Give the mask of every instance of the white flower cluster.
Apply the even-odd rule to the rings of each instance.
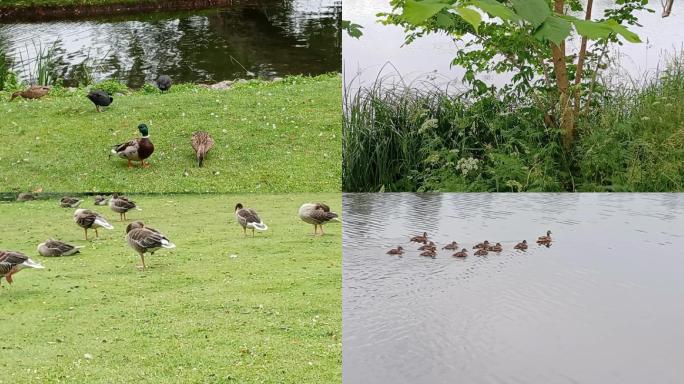
[[[427,119],[421,126],[418,132],[422,134],[428,132],[426,131],[434,130],[438,125],[438,120],[433,118],[431,119]]]
[[[472,171],[477,171],[479,162],[479,160],[471,157],[467,158],[463,158],[459,159],[456,165],[456,169],[461,171],[464,176],[466,176]]]

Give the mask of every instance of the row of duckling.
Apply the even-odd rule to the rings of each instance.
[[[438,247],[433,241],[429,240],[427,232],[425,232],[421,235],[417,235],[410,238],[410,242],[423,244],[417,249],[421,251],[420,256],[431,257],[437,257]],[[487,239],[471,248],[475,250],[474,255],[479,256],[486,256],[491,252],[498,253],[502,252],[504,248],[500,242],[492,244]],[[454,241],[444,246],[442,250],[457,251],[451,255],[458,258],[464,258],[468,256],[468,250],[459,246],[458,242]],[[537,244],[549,247],[552,241],[551,236],[551,231],[547,231],[546,235],[538,237]],[[403,255],[405,249],[401,246],[389,250],[385,253],[392,255]],[[526,240],[523,240],[512,247],[516,250],[520,250],[524,251],[528,249],[528,244]],[[459,247],[462,250],[458,251]]]
[[[115,155],[123,159],[128,161],[128,168],[132,168],[134,161],[139,162],[142,167],[147,168],[150,164],[146,161],[153,153],[155,148],[149,136],[149,127],[145,124],[139,124],[138,129],[142,136],[113,146],[110,155]],[[208,153],[214,146],[214,141],[210,134],[204,131],[199,131],[192,134],[190,143],[195,153],[197,161],[199,167],[202,167],[205,159]],[[10,101],[17,97],[22,97],[28,99],[38,99],[48,94],[52,87],[33,85],[26,90],[13,93]],[[94,103],[98,112],[100,112],[102,107],[108,107],[113,101],[113,96],[102,90],[91,90],[86,97]],[[172,82],[171,78],[166,75],[162,75],[157,78],[156,83],[157,87],[163,92],[167,91],[171,88]]]
[[[161,249],[172,249],[177,247],[168,237],[158,230],[148,226],[141,221],[133,221],[127,225],[125,238],[128,245],[140,256],[142,265],[138,268],[146,269],[145,254],[153,255],[157,251]],[[299,218],[306,223],[314,225],[314,236],[324,235],[323,225],[332,222],[340,222],[338,214],[332,211],[329,206],[323,203],[305,203],[300,206],[298,213]],[[17,251],[0,251],[0,281],[3,276],[10,285],[13,281],[12,276],[23,269],[29,268],[36,269],[44,269],[43,265],[33,260],[25,254]],[[84,230],[86,242],[88,238],[88,230],[92,229],[95,233],[95,237],[99,237],[98,229],[115,229],[105,216],[91,209],[77,208],[73,215],[74,223]],[[244,207],[241,203],[237,203],[234,212],[236,221],[242,227],[245,238],[248,229],[252,229],[252,237],[256,231],[264,232],[269,228],[254,209]],[[51,238],[37,246],[39,255],[49,257],[68,256],[78,254],[83,247],[69,244],[65,242]],[[115,193],[108,201],[109,206],[119,214],[122,222],[126,220],[125,213],[133,209],[138,209],[134,201]],[[60,206],[67,207],[77,206],[81,204],[82,200],[66,196],[60,200]],[[95,197],[95,204],[101,206],[106,197],[100,195]]]

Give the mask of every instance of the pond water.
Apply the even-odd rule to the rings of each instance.
[[[682,248],[684,244],[684,194],[348,194],[344,194],[343,275],[343,379],[350,383],[565,383],[681,383],[681,357],[684,352],[684,303],[681,299],[684,289]],[[420,257],[408,237],[426,231],[439,246],[455,240],[471,251],[466,259],[453,258],[448,251],[440,251],[436,258]],[[486,239],[503,243],[504,252],[483,257],[472,256],[472,245]],[[553,243],[548,249],[533,242],[548,229],[553,232]],[[408,250],[402,257],[387,255],[386,250],[399,244]],[[514,244],[524,239],[531,243],[527,252],[512,250]]]
[[[409,45],[402,47],[405,35],[402,28],[394,26],[385,26],[377,23],[376,13],[390,11],[389,0],[344,0],[343,18],[364,26],[363,31],[364,35],[359,39],[350,38],[345,32],[343,39],[343,62],[345,82],[348,86],[356,87],[372,83],[380,73],[384,76],[394,76],[394,80],[398,80],[398,73],[406,83],[429,78],[432,83],[442,84],[461,79],[465,72],[459,68],[450,66],[454,53],[462,44],[456,44],[446,34],[434,34],[420,39]],[[639,22],[643,27],[631,27],[642,38],[643,44],[627,44],[616,48],[617,65],[622,75],[628,74],[637,77],[648,71],[653,71],[663,64],[668,55],[684,50],[684,30],[681,26],[684,21],[684,6],[675,2],[671,15],[667,18],[661,18],[661,6],[659,0],[649,0],[649,6],[656,13],[638,12]],[[481,80],[495,84],[502,84],[509,80],[509,76],[497,74],[481,74]],[[594,7],[594,15],[602,15],[605,8],[614,4],[613,0],[596,0]]]
[[[69,21],[53,21],[42,23],[20,23],[0,25],[0,41],[23,79],[31,82],[31,74],[35,73],[37,52],[54,46],[56,66],[54,72],[56,77],[65,79],[65,84],[74,86],[84,75],[79,65],[87,60],[88,66],[93,68],[93,79],[116,78],[132,87],[139,87],[162,73],[170,75],[176,82],[213,82],[249,77],[270,78],[293,74],[313,75],[341,71],[341,0],[264,0],[242,4],[238,2],[232,6],[220,9],[171,13],[157,13],[89,20]]]

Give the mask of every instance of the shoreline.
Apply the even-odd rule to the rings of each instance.
[[[113,4],[104,4],[84,5],[80,4],[62,5],[52,5],[40,6],[36,5],[20,6],[16,5],[10,6],[0,6],[0,22],[29,22],[79,19],[102,16],[127,15],[148,12],[166,12],[175,11],[198,10],[229,6],[236,4],[252,3],[252,0],[175,0],[168,1],[159,0],[124,2],[118,1]]]

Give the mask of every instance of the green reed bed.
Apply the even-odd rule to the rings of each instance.
[[[670,60],[666,70],[628,86],[607,87],[595,98],[592,109],[582,115],[576,140],[572,150],[564,150],[560,131],[545,124],[545,112],[531,101],[506,95],[488,93],[475,98],[465,93],[457,94],[429,85],[390,85],[381,79],[371,87],[348,93],[345,102],[344,132],[343,187],[345,191],[623,191],[680,191],[684,182],[684,63],[680,56]]]

